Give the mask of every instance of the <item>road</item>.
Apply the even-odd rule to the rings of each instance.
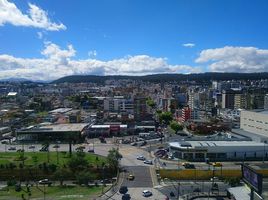
[[[100,143],[98,139],[93,140],[91,139],[88,144],[83,144],[85,147],[85,151],[94,148],[96,154],[106,156],[111,148],[118,148],[123,157],[120,162],[120,163],[126,170],[121,184],[128,187],[128,192],[131,196],[131,200],[154,199],[165,199],[172,191],[177,196],[179,191],[179,196],[193,192],[197,187],[202,191],[208,192],[211,188],[211,181],[201,181],[196,182],[190,181],[172,182],[174,181],[157,182],[154,166],[170,169],[184,169],[180,162],[172,160],[168,161],[159,160],[153,165],[149,165],[145,164],[141,161],[136,159],[137,156],[142,155],[148,159],[155,160],[149,152],[149,151],[157,148],[155,145],[156,141],[152,141],[151,144],[143,147],[138,147],[125,144],[113,144],[108,139],[107,143]],[[33,144],[36,148],[29,148],[32,144],[22,145],[10,145],[0,144],[0,151],[5,152],[9,152],[8,148],[16,146],[16,150],[23,149],[30,152],[35,151],[39,151],[42,145],[38,144]],[[223,162],[223,168],[234,169],[240,169],[239,163],[231,162]],[[69,144],[60,144],[58,149],[53,148],[53,143],[50,147],[50,151],[69,151]],[[204,163],[194,163],[197,169],[208,169],[210,166],[203,162]],[[154,194],[150,197],[146,198],[142,196],[142,191],[148,189]],[[267,167],[267,163],[257,162],[250,162],[260,168]],[[118,191],[109,199],[121,200],[122,196]],[[219,181],[219,188],[222,192],[229,186]],[[134,174],[135,178],[132,182],[125,178],[130,174]],[[75,145],[72,147],[74,151],[79,145]],[[264,188],[267,188],[268,184],[264,184]],[[158,140],[158,145],[164,146],[164,144],[161,145]],[[162,165],[165,161],[166,166]]]

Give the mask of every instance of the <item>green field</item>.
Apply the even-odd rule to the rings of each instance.
[[[55,164],[59,166],[67,165],[67,163],[70,158],[68,152],[58,152],[58,160],[57,157],[57,152],[49,152],[49,154],[46,152],[25,152],[24,155],[25,159],[24,160],[24,164],[29,166],[30,165],[34,166],[35,165],[41,164],[45,162],[48,163],[48,159],[50,164]],[[23,153],[17,152],[0,152],[0,165],[3,164],[3,165],[11,163],[18,165],[23,162],[19,159],[22,154]],[[89,162],[90,164],[95,165],[100,165],[107,160],[104,157],[89,153],[86,153],[86,158]],[[95,158],[98,157],[97,159]]]
[[[53,186],[49,187],[45,186],[45,199],[48,200],[76,200],[74,199],[81,200],[95,199],[102,191],[102,187],[101,186],[97,187],[95,186],[91,187],[73,186]],[[0,200],[5,200],[9,199],[16,200],[21,200],[22,198],[21,194],[24,194],[25,199],[28,199],[28,194],[26,193],[26,189],[24,186],[23,189],[25,191],[17,192],[16,193],[15,188],[14,186],[10,186],[10,187],[3,188],[0,192]],[[34,186],[35,187],[31,187],[31,195],[29,199],[44,199],[44,194]],[[39,188],[43,191],[44,191],[44,187],[42,186]],[[105,191],[108,188],[104,188]]]

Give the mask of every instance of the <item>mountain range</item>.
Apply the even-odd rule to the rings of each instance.
[[[227,73],[207,72],[209,73],[189,74],[159,74],[139,76],[128,76],[120,75],[108,76],[86,75],[75,75],[63,77],[54,81],[51,82],[54,83],[62,83],[66,82],[71,83],[76,83],[89,82],[102,83],[107,80],[113,79],[114,80],[121,80],[126,79],[135,80],[139,80],[151,82],[172,82],[191,81],[195,81],[198,83],[203,83],[208,82],[213,80],[217,81],[232,80],[253,80],[268,79],[268,72],[258,73]]]
[[[226,73],[210,72],[205,73],[193,74],[158,74],[139,76],[115,75],[104,76],[92,75],[76,75],[66,76],[50,82],[48,81],[38,81],[38,83],[50,83],[55,84],[68,82],[66,83],[88,83],[86,82],[98,83],[100,84],[105,82],[107,80],[121,80],[126,79],[135,80],[139,80],[147,82],[175,82],[190,81],[194,81],[198,83],[205,83],[209,82],[213,80],[217,81],[238,80],[253,80],[268,79],[268,72],[256,73]],[[1,79],[0,82],[16,82],[20,83],[31,82],[35,82],[28,79],[21,78],[17,78],[13,78]]]

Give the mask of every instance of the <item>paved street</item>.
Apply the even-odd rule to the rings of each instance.
[[[149,167],[143,166],[128,166],[130,167],[125,167],[125,168],[127,171],[126,175],[127,177],[130,173],[131,174],[135,176],[134,180],[128,180],[125,178],[123,183],[122,185],[126,186],[130,188],[130,187],[134,188],[136,187],[140,187],[145,188],[143,187],[148,187],[152,188],[153,186],[152,180]]]

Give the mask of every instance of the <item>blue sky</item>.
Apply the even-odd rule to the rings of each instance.
[[[152,0],[61,0],[54,1],[40,0],[25,1],[21,0],[0,0],[0,67],[1,73],[0,78],[16,77],[37,80],[52,80],[63,76],[75,74],[87,74],[110,75],[116,74],[139,75],[158,73],[195,73],[211,71],[227,72],[259,72],[268,71],[268,0],[183,0],[158,1]]]

